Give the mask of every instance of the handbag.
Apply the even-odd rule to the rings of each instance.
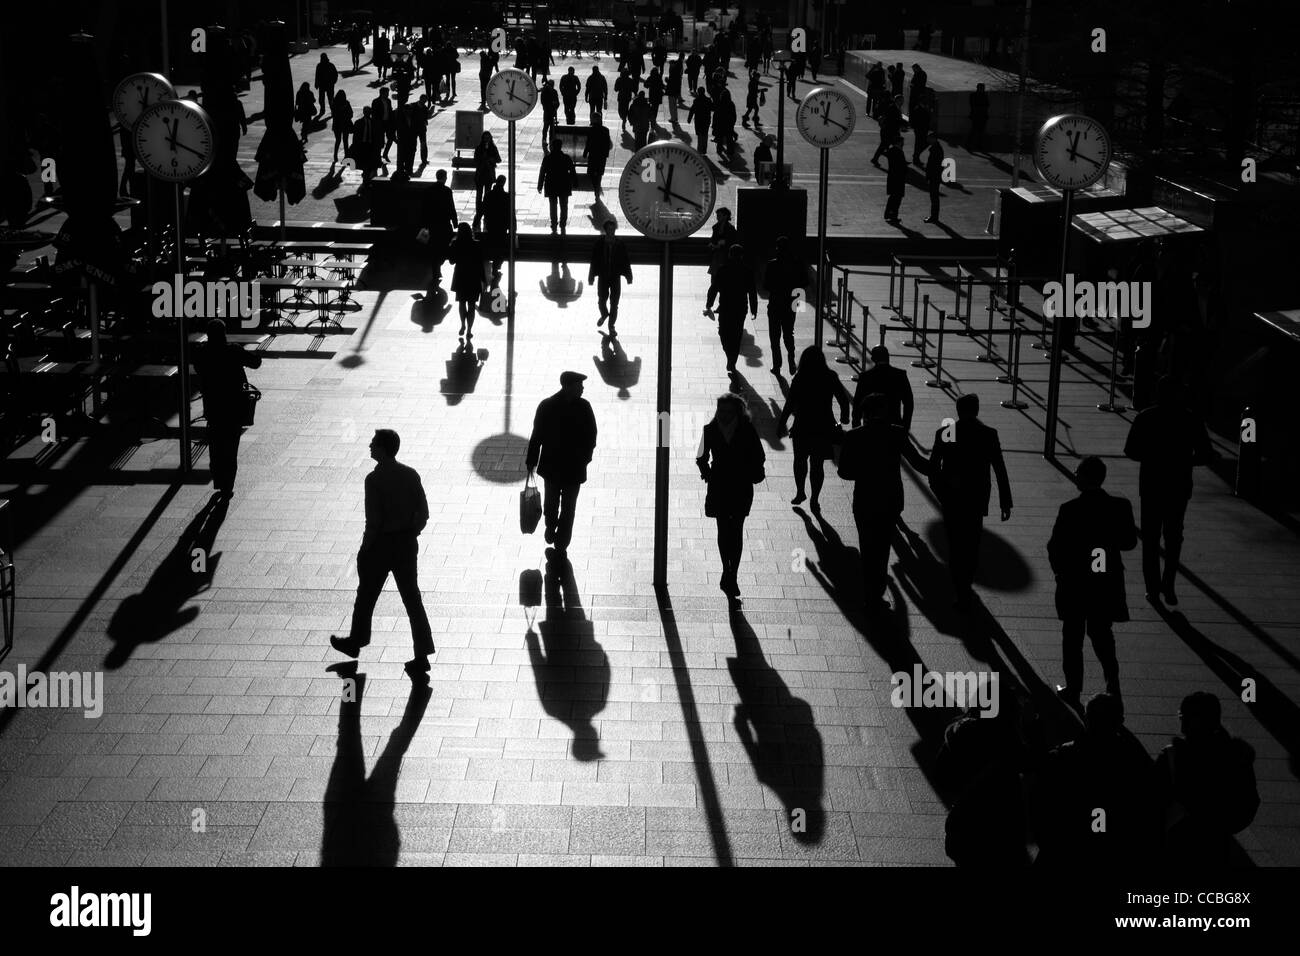
[[[242,384],[240,407],[240,424],[246,427],[254,425],[257,404],[261,398],[261,391],[247,381]]]
[[[520,493],[520,526],[522,534],[530,534],[534,533],[542,516],[543,509],[540,490],[533,483],[533,477],[531,471],[526,479],[525,486]]]

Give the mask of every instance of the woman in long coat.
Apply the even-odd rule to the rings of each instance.
[[[484,264],[482,247],[474,237],[470,224],[462,221],[458,226],[457,234],[448,249],[448,258],[454,265],[451,287],[457,301],[461,322],[460,334],[468,341],[472,339],[472,328],[476,308],[484,287]]]
[[[835,429],[833,403],[838,400],[841,423],[848,424],[851,400],[840,378],[827,364],[821,349],[814,345],[807,348],[803,352],[778,424],[778,433],[783,433],[790,415],[794,414],[796,421],[793,433],[794,453],[794,470],[797,492],[791,503],[797,505],[806,499],[805,482],[811,463],[811,511],[820,512],[819,496],[824,482],[824,461],[831,456]]]
[[[490,132],[485,131],[474,151],[475,179],[475,225],[481,217],[483,201],[495,182],[497,165],[501,162],[501,157]]]
[[[732,600],[738,600],[740,593],[737,578],[738,568],[742,553],[744,524],[752,506],[755,484],[765,479],[765,454],[744,399],[734,394],[724,394],[718,398],[715,416],[704,428],[697,455],[697,463],[703,480],[707,482],[705,515],[716,519],[719,551],[723,568],[719,586]]]

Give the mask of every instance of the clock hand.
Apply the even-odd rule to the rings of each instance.
[[[1080,158],[1098,167],[1102,164],[1097,160],[1085,154],[1078,154],[1070,157],[1072,160]]]
[[[672,192],[665,193],[670,197],[687,203],[693,206],[697,209],[703,209],[702,205],[688,198]]]
[[[184,143],[176,141],[172,142],[173,149],[179,146],[179,148],[189,151],[202,158],[206,158],[205,154]]]
[[[844,130],[847,131],[848,127],[832,119],[827,116],[823,116],[823,120]]]

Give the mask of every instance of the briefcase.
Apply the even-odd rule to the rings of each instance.
[[[245,382],[242,387],[240,402],[241,425],[246,427],[254,425],[256,408],[261,396],[261,391],[249,383]]]
[[[519,580],[519,597],[520,605],[525,608],[536,608],[542,604],[543,586],[543,577],[540,570],[535,568],[522,571]]]
[[[520,493],[520,522],[521,532],[525,534],[531,534],[535,531],[543,513],[543,508],[540,491],[533,483],[531,472],[526,479],[525,487]]]

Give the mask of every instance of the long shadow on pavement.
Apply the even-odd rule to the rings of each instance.
[[[733,608],[728,618],[738,651],[726,664],[741,698],[734,715],[734,728],[754,768],[758,781],[776,793],[786,810],[786,821],[792,825],[792,837],[800,843],[820,844],[826,827],[823,803],[825,767],[823,745],[809,703],[793,695],[778,671],[766,661],[758,637],[740,609]]]
[[[584,613],[571,562],[565,557],[553,554],[548,556],[543,579],[546,614],[538,626],[541,639],[530,625],[525,637],[539,699],[548,715],[568,726],[575,735],[571,751],[574,758],[583,762],[603,758],[594,721],[607,702],[611,672],[608,657],[594,637],[594,623]]]
[[[183,607],[191,598],[207,589],[213,581],[221,555],[212,551],[217,534],[229,510],[226,498],[214,495],[194,517],[141,591],[125,598],[113,615],[107,627],[107,635],[115,644],[104,659],[105,668],[116,669],[124,665],[138,646],[158,641],[193,621],[201,612],[197,606]]]
[[[401,837],[395,817],[396,791],[402,760],[414,737],[432,695],[432,689],[427,680],[414,682],[401,720],[390,736],[369,777],[366,773],[361,730],[361,714],[366,675],[355,671],[355,661],[337,667],[336,672],[346,680],[354,681],[350,692],[345,682],[343,700],[340,706],[336,755],[327,784],[323,805],[322,866],[396,866],[399,857]]]

